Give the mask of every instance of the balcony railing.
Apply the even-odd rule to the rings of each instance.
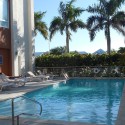
[[[67,73],[69,77],[124,77],[125,75],[125,66],[97,66],[79,67],[76,66],[72,67],[36,67],[36,73],[39,69],[43,74],[51,74],[58,75],[59,77],[63,76],[62,73],[65,72]]]

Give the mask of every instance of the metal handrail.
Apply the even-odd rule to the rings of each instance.
[[[39,117],[40,115],[31,114],[27,113],[22,113],[16,116],[17,118],[17,125],[19,125],[19,120],[21,115],[30,116],[32,116]]]
[[[12,125],[15,125],[14,120],[14,118],[17,117],[17,125],[19,125],[19,116],[22,115],[36,116],[41,115],[42,111],[42,104],[39,102],[33,99],[29,98],[25,96],[19,96],[19,97],[11,98],[6,99],[1,101],[0,102],[2,102],[6,101],[11,100],[12,116]],[[19,114],[16,116],[14,114],[14,100],[18,98],[20,98],[20,97],[25,99],[35,103],[39,105],[40,107],[40,111],[38,115],[34,114],[24,113]]]
[[[13,99],[16,99],[22,97],[23,98],[33,102],[39,105],[40,107],[40,111],[39,115],[41,115],[42,111],[42,104],[34,99],[29,98],[25,96],[20,96]]]

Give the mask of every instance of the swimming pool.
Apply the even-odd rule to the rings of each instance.
[[[120,103],[120,101],[124,84],[124,80],[106,79],[97,80],[93,79],[70,79],[65,82],[61,82],[61,83],[50,86],[46,88],[35,91],[25,94],[25,96],[35,99],[40,102],[41,102],[43,106],[43,110],[42,114],[41,119],[58,120],[73,121],[88,123],[105,124],[110,125],[114,125],[114,124],[116,120]],[[25,101],[22,102],[18,99],[16,102],[16,108],[15,112],[19,113],[20,112],[25,109],[25,111],[29,112],[33,112],[35,106],[31,104],[27,104],[29,103]],[[5,103],[7,104],[0,104],[0,107],[7,106],[8,102]],[[5,114],[8,110],[4,109],[0,109],[4,111]]]

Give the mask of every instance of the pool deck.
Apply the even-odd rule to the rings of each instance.
[[[20,121],[20,125],[98,125],[96,124],[90,124],[86,123],[74,122],[61,121],[55,120],[46,120],[32,119],[27,119],[23,118],[23,120],[21,117]],[[0,123],[0,125],[12,125],[11,120],[7,119],[6,120],[1,118]],[[97,124],[100,125],[105,125],[103,124]],[[15,124],[16,125],[16,121]]]
[[[42,88],[46,87],[50,85],[58,83],[62,81],[65,81],[63,80],[46,80],[48,81],[38,82],[30,82],[26,83],[26,85],[22,87],[19,87],[11,88],[11,90],[3,91],[0,92],[0,101],[6,100],[7,99],[14,98],[20,96],[21,96],[26,93],[29,92]],[[63,121],[49,120],[29,119],[24,119],[24,118],[20,120],[21,125],[42,125],[40,124],[45,125],[98,125],[96,124],[91,124],[76,122],[69,122]],[[115,125],[125,125],[125,84],[124,87],[122,97],[120,104],[120,105],[118,113],[117,121],[116,121]],[[12,125],[11,120],[11,119],[0,117],[0,125]],[[103,125],[105,124],[100,124]]]
[[[27,82],[25,86],[12,88],[9,90],[4,91],[0,91],[0,101],[8,99],[17,97],[21,96],[26,93],[29,92],[42,88],[46,87],[53,84],[59,83],[60,82],[64,80],[46,80],[48,81],[36,82]]]

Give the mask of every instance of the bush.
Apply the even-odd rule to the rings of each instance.
[[[114,53],[110,55],[105,54],[99,55],[85,54],[87,55],[81,55],[77,53],[68,53],[70,54],[55,55],[51,54],[43,55],[39,57],[37,57],[35,61],[36,67],[62,67],[79,66],[124,66],[125,64],[125,54],[122,54]]]

